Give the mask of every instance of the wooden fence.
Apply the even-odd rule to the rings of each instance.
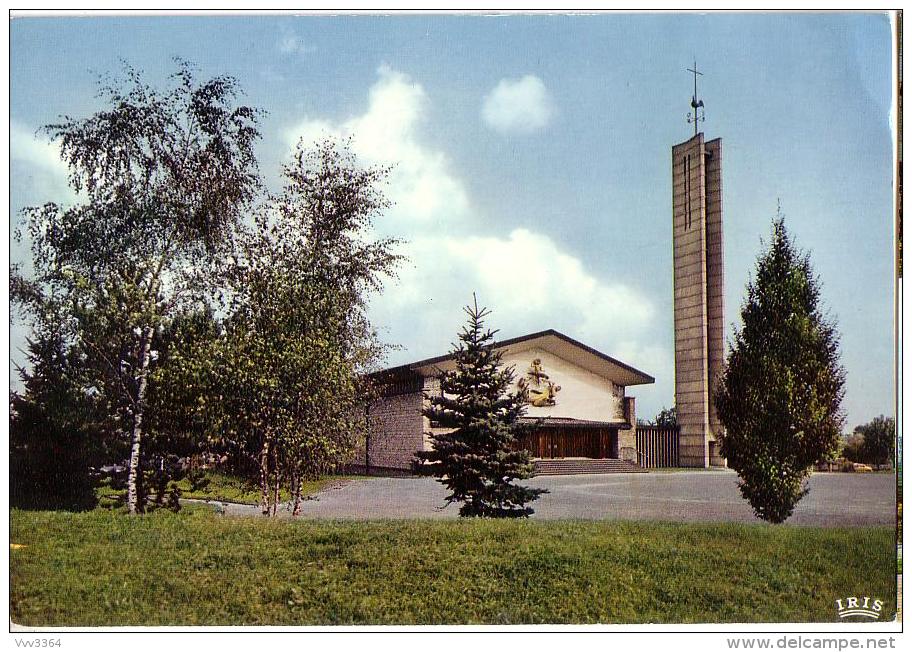
[[[668,427],[648,426],[641,426],[637,425],[636,432],[637,463],[644,468],[652,468],[675,467],[679,466],[679,430],[677,426]]]

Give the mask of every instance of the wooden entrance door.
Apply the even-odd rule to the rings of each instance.
[[[577,428],[543,427],[522,438],[518,443],[517,448],[529,450],[533,457],[544,459],[575,457],[601,459],[618,457],[618,443],[617,430],[604,428]]]

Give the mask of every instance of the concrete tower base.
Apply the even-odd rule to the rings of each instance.
[[[680,462],[682,466],[701,467],[724,465],[715,436],[721,429],[711,398],[723,366],[724,308],[721,163],[722,151],[720,139],[704,142],[703,134],[699,133],[692,138],[672,148],[675,366],[675,403],[679,428]]]

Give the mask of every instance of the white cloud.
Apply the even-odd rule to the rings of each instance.
[[[312,44],[308,43],[291,31],[286,28],[283,29],[279,39],[278,46],[279,51],[286,55],[301,54],[299,55],[308,54],[316,51],[316,47]]]
[[[373,324],[380,327],[387,341],[403,344],[406,349],[395,356],[401,362],[443,352],[465,319],[462,308],[476,291],[480,302],[494,310],[489,324],[508,337],[553,327],[616,356],[616,346],[636,355],[648,350],[634,348],[655,314],[652,304],[625,283],[600,278],[551,238],[524,227],[503,234],[490,227],[480,231],[486,212],[473,205],[463,182],[444,153],[423,142],[420,132],[430,101],[421,85],[404,74],[381,65],[376,83],[370,88],[367,112],[337,123],[316,119],[304,120],[285,133],[290,147],[302,138],[309,143],[321,136],[352,137],[355,154],[366,164],[395,164],[386,193],[396,203],[377,230],[407,239],[401,250],[409,259],[400,272],[400,278],[371,302]],[[637,367],[636,357],[624,360]]]
[[[68,168],[60,156],[59,147],[38,134],[34,130],[15,120],[10,121],[10,154],[13,170],[20,170],[27,175],[28,181],[21,190],[27,193],[26,199],[28,203],[40,203],[46,201],[71,201],[75,196],[68,184]]]
[[[386,301],[395,312],[429,298],[447,296],[449,301],[437,303],[448,312],[465,305],[474,290],[482,302],[497,310],[497,326],[515,335],[551,327],[562,329],[577,337],[602,339],[607,333],[612,339],[635,336],[653,318],[653,306],[631,288],[619,283],[606,283],[587,271],[579,259],[565,252],[550,238],[526,229],[515,229],[505,237],[485,235],[468,237],[423,235],[413,238],[406,249],[411,264],[402,272],[399,286],[390,290]]]
[[[38,167],[43,171],[67,179],[67,167],[61,158],[59,149],[56,145],[41,137],[25,125],[13,120],[10,124],[10,142],[11,158]]]
[[[549,122],[553,113],[553,105],[549,94],[541,79],[533,75],[526,75],[518,80],[502,79],[498,84],[484,99],[482,110],[482,116],[486,124],[495,130],[504,133],[530,133],[544,128]]]
[[[354,137],[353,146],[356,156],[369,165],[393,165],[388,195],[395,205],[390,214],[395,220],[412,224],[420,222],[451,223],[466,215],[469,209],[468,197],[462,182],[451,174],[447,157],[441,152],[432,150],[420,144],[417,132],[425,113],[427,99],[423,87],[404,74],[383,65],[378,70],[379,80],[370,88],[368,112],[337,125],[321,120],[306,120],[293,127],[287,134],[288,143],[295,144],[301,139],[308,144],[323,136]]]

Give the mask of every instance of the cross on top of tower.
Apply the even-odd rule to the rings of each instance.
[[[705,109],[700,111],[704,106],[703,101],[697,99],[697,76],[704,74],[697,69],[696,61],[694,61],[694,65],[692,69],[687,69],[687,71],[693,73],[694,79],[694,91],[691,102],[693,113],[687,113],[687,121],[694,124],[694,135],[696,136],[698,132],[698,123],[705,120]]]

